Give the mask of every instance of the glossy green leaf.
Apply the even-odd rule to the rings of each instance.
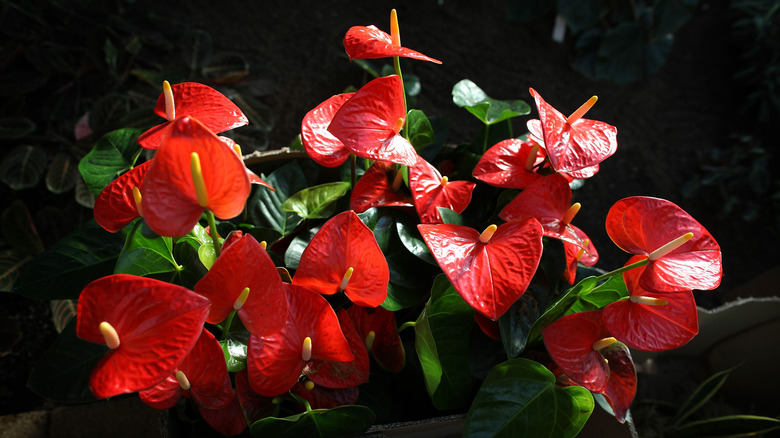
[[[104,94],[91,106],[89,123],[95,132],[105,132],[122,127],[121,121],[132,109],[132,101],[127,95],[114,92]]]
[[[429,120],[422,111],[413,108],[407,115],[407,119],[404,128],[408,133],[410,142],[418,152],[430,144],[434,143],[436,140],[435,134],[432,126]]]
[[[142,131],[134,129],[121,129],[107,133],[101,137],[79,163],[78,168],[90,192],[97,195],[114,179],[122,173],[130,169],[134,164],[136,156],[141,148],[135,141]]]
[[[55,327],[55,329],[58,333],[62,332],[71,319],[75,317],[77,312],[77,302],[74,300],[53,300],[50,302],[52,313],[52,321]]]
[[[675,438],[697,438],[701,437],[720,438],[737,438],[753,436],[763,436],[763,434],[776,430],[780,430],[780,420],[775,418],[751,415],[733,415],[721,417],[713,418],[692,422],[671,431],[668,436]]]
[[[253,436],[262,438],[279,436],[300,437],[317,437],[322,438],[360,435],[368,429],[373,422],[375,417],[372,411],[364,406],[352,405],[344,405],[329,410],[321,409],[311,410],[285,418],[269,417],[259,420],[251,425],[250,431]]]
[[[179,268],[173,257],[172,238],[155,235],[147,235],[144,231],[142,226],[136,226],[127,236],[124,247],[120,253],[114,270],[114,274],[128,274],[140,276],[149,276],[177,272]]]
[[[416,226],[416,222],[414,222],[406,216],[396,221],[396,230],[401,242],[407,250],[415,256],[428,263],[434,266],[438,266],[438,264],[425,243]]]
[[[40,254],[44,250],[44,246],[38,233],[29,211],[23,201],[19,200],[14,200],[3,210],[0,219],[0,229],[3,239],[15,249],[23,253],[34,255]]]
[[[327,218],[333,215],[335,207],[335,202],[346,194],[351,185],[349,182],[333,182],[307,188],[296,193],[282,203],[280,207],[283,211],[292,212],[305,219],[316,219]]]
[[[188,244],[197,251],[197,255],[200,262],[206,269],[210,269],[216,259],[216,252],[214,248],[212,237],[207,233],[206,228],[197,223],[194,228],[185,236],[176,243],[182,242]]]
[[[499,100],[488,97],[486,93],[470,80],[464,79],[457,83],[452,89],[453,102],[457,105],[466,109],[487,125],[491,125],[515,117],[530,114],[530,108],[528,104],[521,100]]]
[[[464,225],[465,222],[462,216],[454,211],[445,207],[436,207],[442,219],[443,223],[447,224]]]
[[[709,401],[722,386],[732,371],[734,371],[739,365],[731,368],[715,373],[700,384],[679,409],[677,414],[673,420],[672,424],[676,426],[693,414],[700,408]]]
[[[415,347],[424,375],[426,388],[435,406],[439,409],[444,410],[460,408],[467,403],[471,392],[472,381],[468,356],[468,342],[474,319],[473,310],[460,296],[450,284],[444,274],[437,276],[431,291],[431,297],[415,323]]]
[[[502,342],[508,358],[514,358],[518,356],[525,350],[532,327],[546,309],[551,297],[549,290],[538,281],[532,281],[525,293],[513,304],[507,312],[498,319]]]
[[[522,437],[526,438],[545,437],[563,438],[576,436],[585,424],[594,407],[593,398],[589,391],[579,386],[561,387],[557,386],[555,376],[541,364],[525,359],[513,359],[498,365],[491,370],[476,396],[467,415],[464,427],[464,436],[475,437]]]
[[[591,292],[578,295],[575,302],[567,313],[572,313],[595,310],[599,310],[616,301],[629,296],[622,275],[615,275],[604,283],[594,288]]]
[[[202,245],[195,238],[186,236],[176,241],[174,248],[174,258],[179,263],[180,269],[178,272],[178,279],[177,283],[191,290],[193,289],[195,285],[208,271],[199,257],[198,250]]]
[[[528,342],[532,342],[541,338],[541,329],[545,327],[566,314],[567,312],[576,301],[579,295],[587,294],[597,285],[596,277],[588,277],[578,283],[565,292],[562,296],[549,306],[533,325],[528,336]]]
[[[103,355],[108,351],[106,346],[85,341],[78,338],[75,333],[75,320],[71,320],[46,353],[40,359],[32,370],[27,385],[34,392],[50,400],[61,403],[82,403],[96,400],[88,386],[89,377],[92,369]]]
[[[282,211],[280,207],[284,201],[294,194],[306,188],[306,176],[298,163],[293,161],[278,168],[267,176],[261,175],[262,179],[277,190],[272,191],[264,187],[258,187],[247,205],[250,222],[257,227],[270,228],[285,236],[294,230],[303,219],[295,213]]]
[[[319,226],[308,230],[296,236],[290,243],[284,255],[285,266],[289,269],[297,269],[303,252],[319,229]]]
[[[425,296],[419,289],[401,286],[391,282],[388,284],[387,297],[381,306],[387,310],[394,311],[413,307],[418,305],[424,301]],[[390,265],[390,269],[392,270],[392,265]]]
[[[5,292],[11,291],[12,287],[22,268],[32,257],[14,249],[6,249],[0,252],[0,291]]]
[[[30,119],[23,117],[4,117],[0,119],[0,139],[20,139],[34,132],[36,128],[36,124]]]
[[[77,165],[71,154],[61,152],[54,155],[52,161],[46,174],[45,181],[47,189],[51,192],[57,194],[67,192],[75,187],[77,179],[80,177]]]
[[[246,368],[247,352],[247,348],[249,336],[249,332],[245,331],[235,332],[231,331],[228,339],[220,341],[225,357],[227,368],[229,372],[237,372]]]
[[[20,190],[36,186],[44,174],[46,167],[47,153],[42,147],[29,145],[23,145],[12,149],[5,157],[0,165],[0,179],[13,190]]]
[[[121,232],[113,234],[104,230],[94,220],[90,220],[47,249],[41,255],[25,266],[15,284],[12,291],[31,298],[42,299],[76,299],[85,285],[93,280],[113,273],[118,256],[125,242],[125,234]]]

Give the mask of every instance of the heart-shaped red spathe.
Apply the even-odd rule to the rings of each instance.
[[[409,166],[415,165],[417,158],[417,154],[413,146],[398,133],[406,118],[402,80],[396,74],[372,80],[361,88],[343,104],[333,117],[328,129],[349,150],[357,156],[374,160],[386,161]]]
[[[621,199],[609,210],[606,220],[607,233],[616,245],[625,251],[635,255],[649,256],[655,250],[689,232],[693,232],[693,238],[670,253],[655,260],[650,260],[639,281],[639,285],[645,290],[659,293],[714,289],[719,285],[722,275],[722,267],[720,247],[710,233],[699,223],[677,205],[669,201],[656,198],[637,196]]]
[[[181,396],[191,397],[197,405],[210,409],[216,409],[226,406],[233,399],[233,391],[225,362],[222,348],[214,335],[204,328],[200,336],[192,349],[175,371],[164,380],[153,387],[139,392],[140,399],[148,405],[156,409],[168,409],[174,406]],[[176,376],[177,371],[182,372],[191,386],[188,390],[183,389]]]
[[[641,288],[639,281],[646,267],[640,266],[623,273],[624,280],[631,297],[648,297],[663,300],[668,304],[646,304],[630,300],[623,300],[612,303],[603,309],[602,316],[604,325],[616,338],[630,347],[644,351],[664,351],[680,347],[692,339],[698,332],[698,318],[696,304],[691,290],[672,293],[652,293]],[[643,259],[643,256],[634,256],[625,265],[630,265]]]
[[[592,242],[584,232],[578,228],[570,225],[565,229],[564,234],[563,245],[567,268],[564,272],[563,278],[571,284],[575,283],[578,265],[579,264],[590,267],[597,265],[599,256],[595,247]],[[581,243],[571,243],[576,241]]]
[[[601,351],[609,366],[609,378],[603,394],[612,408],[616,418],[620,423],[624,423],[629,408],[635,396],[637,388],[637,379],[635,366],[628,348],[624,345],[618,342],[608,347]]]
[[[317,163],[326,167],[337,167],[346,161],[349,156],[350,152],[341,141],[327,130],[334,116],[347,100],[356,93],[343,93],[329,98],[307,113],[303,119],[301,129],[301,141],[308,155]]]
[[[246,368],[235,373],[235,379],[236,395],[250,425],[262,418],[272,415],[276,406],[273,402],[273,397],[269,397],[263,396],[255,392],[251,387],[247,370]]]
[[[487,150],[482,156],[472,172],[473,176],[479,180],[497,187],[524,189],[543,176],[532,169],[541,164],[545,160],[544,149],[537,148],[536,156],[533,158],[531,171],[526,169],[527,164],[535,142],[531,140],[523,141],[519,139],[507,139],[496,144]]]
[[[427,56],[419,52],[400,46],[394,45],[390,35],[374,26],[353,26],[347,32],[344,38],[344,46],[347,54],[351,60],[356,59],[372,59],[399,56],[441,64],[441,61],[435,59]]]
[[[214,134],[193,117],[177,118],[171,127],[170,133],[161,144],[143,182],[142,207],[145,221],[152,230],[163,236],[182,236],[190,232],[200,218],[204,210],[199,204],[195,190],[191,168],[191,155],[196,152],[199,156],[208,199],[207,208],[219,219],[229,219],[241,214],[251,190],[245,167],[240,157]]]
[[[409,183],[415,206],[422,223],[441,223],[442,219],[437,207],[444,207],[459,213],[463,212],[470,202],[475,184],[468,181],[453,181],[443,180],[442,176],[435,167],[419,156],[417,163],[409,169]]]
[[[610,374],[608,365],[601,353],[593,349],[593,343],[610,336],[603,326],[601,318],[601,311],[589,311],[576,313],[564,316],[542,329],[542,335],[547,351],[555,362],[571,380],[593,392],[602,392],[607,385]]]
[[[581,118],[571,124],[567,123],[567,118],[546,102],[532,87],[530,91],[535,100],[541,123],[544,145],[553,168],[559,172],[571,172],[594,166],[615,153],[617,146],[617,130],[614,126],[598,121]]]
[[[405,364],[405,351],[397,329],[395,313],[387,310],[382,307],[371,308],[354,305],[347,310],[357,332],[364,341],[373,335],[373,340],[369,352],[383,369],[392,372],[400,372]]]
[[[258,175],[248,168],[245,167],[246,172],[248,177],[251,184],[257,184],[265,187],[275,192],[275,189],[266,182],[259,177]],[[229,147],[232,149],[238,148],[237,153],[240,153],[240,146],[233,140],[227,137],[222,136],[218,136],[219,139]]]
[[[101,323],[108,322],[115,330],[121,343],[118,347],[109,351],[92,370],[89,385],[96,397],[103,398],[146,389],[159,383],[172,373],[194,346],[201,333],[210,305],[207,299],[183,287],[152,279],[122,274],[116,274],[96,280],[87,285],[81,293],[78,303],[76,332],[79,337],[90,342],[106,343],[99,327]]]
[[[481,241],[479,232],[466,226],[447,224],[421,224],[417,226],[425,242],[450,282],[463,299],[479,312],[491,319],[495,320],[506,312],[510,307],[526,290],[538,266],[542,252],[542,227],[534,218],[510,222],[500,225],[487,243]]]
[[[234,393],[233,396],[227,405],[218,409],[208,409],[201,405],[197,405],[199,413],[206,423],[218,432],[224,436],[235,436],[241,434],[248,425],[237,396]]]
[[[194,287],[194,291],[208,298],[212,303],[211,310],[206,322],[217,324],[223,321],[234,309],[234,305],[245,288],[249,288],[249,294],[237,313],[246,328],[252,333],[259,336],[270,335],[279,331],[287,320],[288,304],[286,294],[282,281],[273,262],[265,249],[250,234],[244,234],[225,248],[207,273]]]
[[[358,181],[353,189],[350,200],[350,208],[357,213],[361,213],[373,207],[387,206],[388,207],[413,207],[412,200],[410,196],[393,187],[393,181],[397,174],[396,165],[392,163],[380,161],[375,161]]]
[[[264,396],[272,397],[284,393],[294,386],[307,363],[302,356],[305,337],[311,338],[311,358],[330,361],[345,362],[353,360],[354,356],[340,326],[337,316],[328,302],[320,295],[303,287],[286,284],[289,306],[289,317],[283,328],[275,334],[263,337],[250,334],[247,356],[247,366],[251,385],[255,392]]]
[[[595,175],[599,170],[599,164],[595,164],[595,165],[576,170],[565,172],[558,171],[558,173],[567,178],[567,180],[571,181],[575,179],[586,179]],[[537,119],[533,119],[526,122],[527,127],[529,131],[530,136],[535,142],[539,143],[542,148],[544,148],[544,136],[541,121]],[[544,167],[548,168],[551,166],[548,162]],[[544,152],[545,156],[546,158],[546,152]]]
[[[93,213],[96,222],[107,231],[115,234],[139,216],[133,193],[133,187],[140,190],[151,161],[147,161],[129,170],[107,185],[96,198]]]
[[[306,376],[319,386],[342,389],[357,386],[367,382],[369,377],[369,358],[364,340],[357,332],[346,310],[342,308],[336,313],[343,333],[349,344],[351,352],[355,355],[352,361],[344,361],[338,362],[313,359],[305,372]]]
[[[355,212],[350,210],[336,215],[323,225],[302,253],[299,265],[293,277],[293,284],[305,287],[321,294],[329,295],[339,292],[342,281],[349,268],[353,269],[352,275],[343,291],[354,304],[370,307],[380,306],[387,296],[387,287],[389,283],[389,267],[372,231],[362,222]]]
[[[215,89],[199,83],[189,82],[171,85],[174,103],[175,118],[148,130],[139,136],[137,142],[143,147],[149,149],[157,149],[164,137],[168,135],[174,121],[188,116],[196,117],[212,132],[219,133],[248,124],[248,119],[233,102]],[[166,111],[165,93],[161,93],[153,112],[162,118],[167,118]]]

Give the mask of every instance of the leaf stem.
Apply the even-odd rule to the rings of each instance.
[[[229,333],[230,327],[237,311],[233,310],[226,319],[222,329],[222,338],[223,340],[227,340]]]
[[[608,272],[597,277],[595,281],[600,282],[609,279],[618,274],[621,274],[626,271],[639,267],[643,266],[648,264],[649,260],[646,258],[644,259],[629,265],[624,266],[615,270]]]
[[[219,257],[221,252],[221,246],[219,242],[219,236],[216,225],[214,214],[210,210],[206,209],[205,212],[207,218],[209,229],[209,233],[208,233],[212,240],[212,244],[215,250],[216,257]]]
[[[416,325],[416,321],[409,321],[405,323],[398,327],[397,332],[399,333],[406,329],[406,328],[413,327]]]

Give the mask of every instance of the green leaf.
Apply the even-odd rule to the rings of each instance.
[[[77,203],[82,206],[90,209],[94,208],[94,204],[96,199],[96,195],[89,191],[83,179],[83,177],[79,176],[76,181],[75,192],[74,197]]]
[[[228,339],[220,341],[225,357],[226,364],[229,372],[237,372],[246,368],[247,355],[249,332],[245,331],[235,332],[231,331],[228,337]]]
[[[70,154],[62,152],[55,154],[47,173],[45,179],[46,186],[49,191],[56,194],[60,194],[68,191],[74,188],[80,175],[76,164]]]
[[[23,117],[4,117],[0,119],[0,139],[20,139],[36,131],[36,124],[30,119]]]
[[[52,321],[57,332],[61,333],[72,318],[76,316],[77,310],[77,302],[74,300],[53,300],[50,302],[52,313]]]
[[[467,403],[470,395],[472,381],[469,363],[468,341],[473,324],[473,309],[466,303],[449,283],[445,275],[441,274],[435,280],[428,303],[418,318],[415,325],[415,346],[424,375],[426,388],[435,406],[439,409],[444,410],[460,408]]]
[[[715,373],[698,386],[691,396],[687,399],[679,409],[672,422],[673,426],[677,426],[694,413],[711,399],[722,386],[732,371],[739,367],[738,365],[731,368]]]
[[[24,202],[17,199],[12,202],[8,207],[4,209],[0,218],[0,225],[2,233],[2,238],[15,249],[21,252],[32,255],[38,255],[44,251],[44,245],[38,233],[32,218]]]
[[[604,11],[601,5],[601,0],[556,0],[557,12],[566,20],[566,24],[573,33],[577,33],[587,28],[597,26],[601,18]]]
[[[457,83],[452,89],[453,101],[456,105],[465,108],[479,119],[486,125],[491,125],[515,117],[530,114],[530,107],[523,100],[498,100],[488,97],[486,93],[470,80],[464,79]]]
[[[618,83],[629,83],[643,78],[653,74],[659,70],[666,60],[671,50],[674,37],[670,34],[651,39],[643,29],[633,22],[623,22],[616,26],[606,31],[598,49],[595,67],[595,76],[599,79],[608,79]]]
[[[12,149],[5,157],[0,167],[0,179],[5,183],[13,190],[20,190],[36,186],[45,172],[46,167],[47,153],[42,147],[29,145],[23,145]]]
[[[93,105],[90,111],[90,126],[97,132],[106,132],[121,126],[121,119],[132,110],[132,102],[129,96],[119,93],[114,92],[105,94]]]
[[[561,387],[557,386],[555,376],[541,364],[525,359],[513,359],[495,366],[489,373],[476,396],[467,415],[464,426],[464,436],[475,437],[522,437],[526,438],[545,437],[563,438],[576,436],[585,424],[594,407],[594,401],[589,391],[579,386]]]
[[[71,320],[53,344],[32,370],[27,385],[34,392],[48,399],[61,403],[82,403],[96,400],[89,388],[88,383],[91,370],[108,350],[104,345],[83,341],[75,335],[75,320]]]
[[[308,230],[296,236],[290,243],[284,255],[285,266],[289,269],[297,269],[303,252],[311,241],[319,229],[319,226]]]
[[[401,242],[408,251],[420,259],[434,266],[438,266],[437,262],[422,238],[420,233],[416,226],[416,222],[412,221],[408,216],[402,216],[396,222],[396,230]]]
[[[406,129],[409,135],[410,142],[418,152],[430,144],[434,143],[437,140],[431,124],[429,120],[421,110],[413,109],[408,113],[404,129]]]
[[[17,279],[22,268],[32,257],[14,249],[6,249],[0,252],[0,291],[5,292],[11,291],[15,280]]]
[[[354,436],[359,435],[366,431],[373,422],[375,417],[372,411],[364,406],[352,405],[344,405],[329,410],[321,409],[309,410],[299,414],[283,418],[269,417],[259,420],[250,426],[251,434],[256,437],[279,437],[283,436],[296,437],[318,437],[322,438],[331,437]]]
[[[464,225],[464,220],[462,216],[454,211],[445,207],[437,207],[437,211],[438,210],[444,224],[449,224]]]
[[[327,218],[333,215],[336,201],[345,195],[352,185],[348,182],[333,182],[307,188],[296,193],[281,204],[281,210],[295,213],[299,216],[305,219],[316,219]]]
[[[247,205],[249,219],[253,226],[272,229],[285,236],[294,230],[303,219],[295,213],[282,211],[280,207],[291,195],[306,188],[306,177],[300,166],[295,160],[278,168],[268,176],[261,175],[262,179],[277,190],[272,191],[264,187],[258,187]]]
[[[622,275],[615,275],[607,281],[593,289],[592,291],[578,295],[576,301],[567,312],[567,314],[586,311],[599,310],[614,302],[618,301],[629,296],[624,280]]]
[[[549,290],[537,281],[532,281],[528,288],[525,292],[498,321],[503,345],[508,358],[514,358],[520,355],[525,349],[533,326],[548,306],[551,296]]]
[[[76,299],[85,285],[93,280],[113,273],[118,256],[125,242],[125,234],[121,232],[113,234],[102,229],[94,220],[90,220],[49,248],[38,257],[24,267],[12,290],[29,298],[44,299]]]
[[[142,131],[135,129],[121,129],[107,133],[101,137],[79,163],[78,167],[90,192],[97,195],[114,179],[122,173],[130,169],[134,164],[136,156],[141,148],[135,141]]]
[[[557,300],[550,306],[545,311],[537,320],[533,325],[528,336],[528,342],[533,342],[541,337],[541,329],[545,327],[566,314],[567,312],[576,301],[578,296],[589,293],[597,285],[596,277],[587,277],[568,290]]]
[[[669,436],[675,438],[682,438],[687,437],[696,438],[703,437],[736,438],[751,436],[761,436],[765,433],[780,429],[780,420],[769,417],[750,415],[734,415],[728,416],[713,418],[692,422],[671,431]]]
[[[127,274],[141,276],[149,276],[177,272],[179,268],[173,257],[172,238],[155,235],[146,235],[142,226],[137,226],[142,222],[136,222],[135,226],[127,236],[124,247],[120,253],[114,270],[114,274]]]

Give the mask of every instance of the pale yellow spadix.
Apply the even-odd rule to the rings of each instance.
[[[525,169],[530,172],[532,171],[534,166],[536,162],[537,155],[540,148],[540,146],[538,143],[534,142],[525,164]]]
[[[303,341],[302,352],[302,353],[301,357],[303,361],[307,361],[311,360],[312,354],[312,341],[310,337],[305,337]]]
[[[369,351],[370,352],[374,343],[376,335],[374,331],[369,331],[365,339],[365,344],[368,352]]]
[[[166,118],[169,122],[175,119],[175,113],[174,98],[171,86],[167,80],[163,82],[163,91],[165,103]]]
[[[446,186],[448,183],[448,178],[447,176],[443,176],[441,179],[441,184],[442,186]]]
[[[260,244],[261,247],[265,250],[267,247],[267,242],[265,241],[261,241]]]
[[[569,225],[573,219],[579,211],[581,207],[581,203],[575,203],[565,212],[563,217],[562,220],[563,225]]]
[[[191,173],[194,187],[198,203],[201,207],[206,208],[209,200],[204,178],[202,172],[201,163],[197,152],[192,152],[191,157]]]
[[[599,340],[593,343],[592,348],[595,351],[599,351],[617,342],[616,338],[612,337],[608,337]]]
[[[488,243],[497,229],[497,227],[495,224],[491,224],[480,234],[479,238],[480,242],[484,243]]]
[[[177,380],[182,390],[189,390],[191,387],[191,385],[185,374],[180,370],[178,370],[175,374]]]
[[[588,239],[585,239],[583,242],[583,246],[585,247],[580,248],[580,249],[575,257],[578,262],[582,257],[586,251],[586,249],[589,245],[589,243],[590,243]]]
[[[641,304],[659,306],[664,305],[668,305],[668,301],[661,299],[652,297],[644,296],[632,296],[628,299],[634,303]]]
[[[238,310],[244,305],[247,299],[250,292],[250,288],[249,287],[245,287],[239,296],[235,301],[233,305],[233,309],[237,311]]]
[[[233,149],[239,157],[242,157],[242,151],[240,145],[238,145],[237,143],[233,145]]]
[[[137,187],[133,187],[132,190],[133,197],[136,208],[138,213],[140,217],[143,217],[142,202],[142,196],[139,188]]]
[[[649,254],[648,259],[652,261],[656,260],[672,252],[680,247],[688,241],[693,238],[694,234],[692,232],[688,232],[664,245]]]
[[[390,19],[391,25],[390,23],[391,33],[391,41],[394,46],[399,47],[401,46],[400,39],[400,33],[396,9],[392,9]]]
[[[342,278],[339,288],[340,291],[344,291],[346,288],[354,272],[354,268],[350,267],[346,270],[346,271]]]
[[[99,328],[100,332],[103,337],[106,344],[111,350],[118,348],[120,344],[120,340],[117,332],[111,324],[105,321],[104,321],[99,324]]]
[[[591,109],[598,99],[597,96],[593,96],[582,105],[573,113],[567,118],[566,122],[570,125],[574,123],[581,118]]]
[[[402,118],[398,118],[394,126],[393,131],[397,134],[400,132],[404,124],[404,119]]]

